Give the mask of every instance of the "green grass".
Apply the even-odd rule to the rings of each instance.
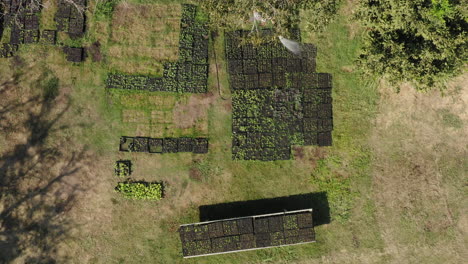
[[[75,137],[112,165],[117,158],[131,159],[135,163],[133,177],[138,180],[169,182],[166,191],[168,196],[157,203],[129,201],[112,194],[115,180],[111,165],[107,174],[95,175],[104,178],[108,189],[99,190],[104,194],[99,207],[110,209],[108,221],[95,233],[90,233],[72,240],[80,252],[86,252],[91,262],[102,263],[269,263],[288,263],[309,259],[319,259],[323,256],[344,250],[371,249],[381,249],[382,245],[375,219],[375,207],[369,194],[371,189],[370,166],[372,156],[367,141],[378,95],[374,83],[363,83],[358,72],[344,71],[343,67],[352,67],[360,45],[360,38],[349,39],[346,19],[342,17],[327,28],[324,34],[310,36],[304,33],[305,41],[315,43],[318,48],[317,66],[320,72],[333,73],[334,124],[333,147],[323,148],[327,154],[320,160],[315,160],[317,167],[311,165],[312,161],[295,160],[268,162],[244,161],[232,161],[230,145],[231,139],[231,113],[225,108],[229,101],[217,99],[208,111],[209,125],[210,152],[206,155],[178,154],[156,155],[118,152],[119,137],[123,135],[132,136],[136,125],[122,123],[122,110],[127,109],[139,110],[149,115],[156,107],[148,101],[150,96],[170,97],[184,101],[188,95],[177,94],[140,92],[117,90],[106,90],[103,82],[108,70],[105,61],[96,64],[89,60],[78,66],[63,65],[54,69],[61,80],[63,85],[72,87],[71,97],[73,105],[68,115],[83,125],[73,130]],[[176,229],[179,224],[199,222],[198,207],[202,205],[278,197],[320,191],[328,192],[332,221],[329,225],[316,227],[318,243],[183,260],[181,252],[181,246]],[[220,69],[220,79],[223,97],[229,97],[226,69]],[[201,181],[189,180],[188,169],[197,165],[204,177]],[[222,35],[215,42],[219,65],[224,65]],[[93,28],[95,21],[91,20],[91,29],[82,43],[88,43],[98,38],[98,33]],[[216,75],[209,74],[210,91],[217,95]],[[131,105],[126,104],[129,96],[141,96]],[[58,62],[60,57],[56,55],[48,60],[50,64]],[[305,147],[306,151],[313,153],[318,147]],[[81,262],[79,256],[74,255],[75,263]],[[131,1],[143,4],[149,1]],[[102,50],[109,47],[103,42]]]
[[[174,93],[155,93],[105,89],[104,81],[110,68],[106,56],[110,46],[111,21],[89,18],[89,30],[79,44],[88,45],[100,39],[104,59],[100,62],[92,62],[89,58],[82,64],[67,63],[59,47],[47,47],[39,44],[23,45],[18,54],[27,62],[20,69],[35,79],[45,72],[43,83],[37,83],[37,87],[45,96],[63,103],[69,97],[70,107],[62,119],[68,128],[53,135],[50,143],[75,140],[88,148],[93,156],[75,176],[90,173],[96,186],[76,208],[76,235],[66,240],[64,244],[71,263],[243,263],[329,263],[380,263],[406,261],[418,263],[441,262],[453,253],[461,236],[457,226],[463,214],[466,186],[464,175],[468,165],[457,139],[462,133],[465,120],[449,102],[432,112],[426,131],[420,118],[409,115],[409,124],[394,116],[387,126],[376,128],[387,132],[376,134],[381,145],[371,142],[375,133],[378,94],[373,80],[364,80],[355,63],[360,45],[360,32],[350,26],[349,13],[341,15],[320,34],[303,33],[303,41],[313,43],[318,46],[317,71],[333,73],[333,110],[334,118],[333,147],[304,147],[305,159],[269,162],[231,161],[231,113],[229,109],[230,94],[225,66],[223,38],[221,34],[210,46],[210,62],[214,63],[211,49],[213,44],[216,51],[222,95],[226,100],[215,98],[208,111],[210,150],[205,156],[188,153],[168,154],[123,153],[118,151],[119,138],[123,135],[134,136],[139,124],[122,122],[124,110],[142,111],[148,118],[155,109],[171,113],[174,105],[160,106],[151,101],[153,96],[186,103],[190,95]],[[178,225],[199,221],[199,206],[220,203],[278,197],[313,192],[327,192],[332,223],[316,227],[317,243],[183,260],[177,230]],[[124,199],[113,191],[119,179],[114,174],[115,161],[121,159],[132,160],[132,180],[164,181],[167,196],[156,203]],[[14,59],[0,60],[0,75],[6,79],[16,70],[11,68]],[[380,192],[388,187],[378,179],[391,176],[396,184],[386,197]],[[217,79],[213,71],[209,72],[209,89],[213,94],[218,95]],[[448,209],[453,213],[454,224],[447,227],[440,226]],[[384,101],[378,111],[395,113],[402,110]],[[180,1],[158,0],[131,0],[130,3],[174,3]],[[202,175],[201,180],[189,178],[189,168],[197,167]],[[438,182],[429,176],[441,177],[440,188],[432,189]],[[435,136],[433,142],[422,142],[427,135]],[[179,135],[182,131],[170,127],[169,133]],[[422,177],[412,173],[420,165]],[[12,143],[1,138],[0,145],[5,146]],[[450,133],[431,134],[445,129]],[[420,106],[420,101],[407,108]],[[443,202],[446,191],[447,209]]]
[[[107,232],[100,238],[92,238],[111,250],[105,261],[128,263],[156,262],[165,263],[284,263],[319,257],[344,249],[354,250],[357,242],[361,248],[380,249],[382,245],[375,221],[375,207],[367,192],[371,189],[370,168],[371,153],[366,142],[371,126],[370,122],[375,114],[375,106],[378,96],[373,83],[362,83],[358,72],[343,71],[343,67],[352,66],[359,47],[359,38],[349,39],[345,20],[341,19],[330,25],[325,34],[303,37],[306,41],[310,40],[318,46],[317,66],[320,72],[333,73],[334,83],[333,93],[335,126],[333,134],[334,142],[332,147],[327,148],[328,155],[322,160],[317,161],[318,167],[313,171],[310,166],[294,160],[269,162],[241,161],[232,161],[230,152],[231,126],[230,113],[223,108],[226,102],[218,98],[209,111],[209,127],[210,151],[197,165],[204,176],[201,182],[187,181],[186,171],[192,165],[190,156],[169,155],[157,158],[161,165],[157,174],[166,177],[177,177],[176,182],[167,192],[183,193],[189,191],[194,194],[206,188],[210,190],[201,200],[193,200],[188,207],[178,208],[179,201],[174,202],[171,215],[156,223],[140,215],[154,206],[125,201],[113,206],[115,219],[109,228],[120,231]],[[172,226],[198,221],[198,206],[208,204],[276,197],[320,191],[329,192],[332,222],[327,226],[317,226],[317,243],[312,244],[182,260],[179,238]],[[123,109],[122,98],[135,92],[112,90],[101,108],[102,115],[113,128],[105,130],[93,130],[93,138],[102,140],[94,145],[103,151],[113,142],[114,148],[118,132],[126,131],[117,113]],[[143,98],[132,107],[148,112],[153,108]],[[218,56],[218,63],[222,63],[223,46],[220,37],[215,44]],[[217,94],[216,76],[210,75],[210,90]],[[221,68],[220,81],[225,90],[227,86],[225,71]],[[151,166],[139,164],[140,170],[151,171]],[[132,238],[126,238],[125,233],[132,233]],[[179,98],[185,95],[165,95]],[[168,197],[163,203],[172,203]],[[228,92],[223,90],[223,95],[228,96]],[[312,151],[316,147],[305,147]],[[140,93],[145,96],[150,94]]]
[[[107,1],[100,1],[95,4],[94,11],[94,19],[99,21],[100,20],[111,20],[114,9],[116,6],[120,1],[121,0],[109,0]]]

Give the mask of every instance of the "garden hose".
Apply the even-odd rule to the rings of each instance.
[[[219,95],[222,100],[227,100],[230,98],[224,98],[222,94],[221,89],[220,83],[218,66],[216,53],[215,46],[215,39],[217,35],[217,33],[216,31],[212,31],[211,34],[212,48],[215,61],[216,74],[217,80],[218,91]]]

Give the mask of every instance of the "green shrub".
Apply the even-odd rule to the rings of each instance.
[[[94,14],[97,19],[104,19],[111,18],[112,15],[115,8],[120,1],[121,0],[102,0],[96,2],[95,11],[95,13]]]
[[[440,0],[421,0],[405,1],[383,0],[379,1],[367,0],[361,0],[359,6],[357,17],[366,29],[362,51],[359,60],[362,69],[367,73],[385,76],[394,86],[403,82],[410,82],[419,90],[427,90],[435,88],[442,90],[446,88],[446,82],[463,71],[466,63],[468,41],[466,29],[468,25],[467,16],[463,9],[463,4],[456,1]]]
[[[120,193],[125,197],[130,199],[149,200],[159,200],[163,198],[163,185],[160,183],[135,182],[134,182],[119,182],[115,190]]]

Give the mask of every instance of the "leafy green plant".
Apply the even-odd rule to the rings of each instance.
[[[297,219],[295,215],[285,215],[284,217],[284,221],[283,226],[284,224],[284,229],[289,230],[295,230],[299,228],[297,223]]]
[[[117,161],[115,165],[114,171],[116,176],[121,177],[125,177],[130,176],[131,172],[131,162],[129,161]]]
[[[431,13],[436,17],[443,21],[444,21],[444,17],[448,15],[452,12],[452,8],[448,0],[431,0],[432,4],[432,8]]]
[[[115,8],[120,1],[121,0],[98,0],[96,2],[94,14],[97,19],[110,19],[112,15]]]
[[[136,182],[119,182],[115,190],[120,193],[125,197],[130,199],[147,200],[159,200],[163,198],[163,187],[162,183],[158,183]]]
[[[365,73],[384,76],[394,85],[404,82],[410,82],[419,90],[429,90],[434,88],[445,89],[445,82],[462,72],[467,60],[467,47],[468,41],[466,29],[468,25],[467,17],[461,2],[442,0],[422,0],[404,1],[384,0],[378,1],[362,0],[357,13],[357,17],[366,29],[363,46],[359,61]]]

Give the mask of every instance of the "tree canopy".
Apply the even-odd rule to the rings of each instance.
[[[428,90],[434,88],[443,89],[445,80],[461,72],[466,63],[467,31],[468,26],[466,14],[463,10],[466,6],[466,1],[463,3],[457,0],[361,0],[357,14],[357,18],[363,23],[366,31],[360,62],[363,68],[367,73],[383,75],[392,83],[410,82],[419,90]]]

